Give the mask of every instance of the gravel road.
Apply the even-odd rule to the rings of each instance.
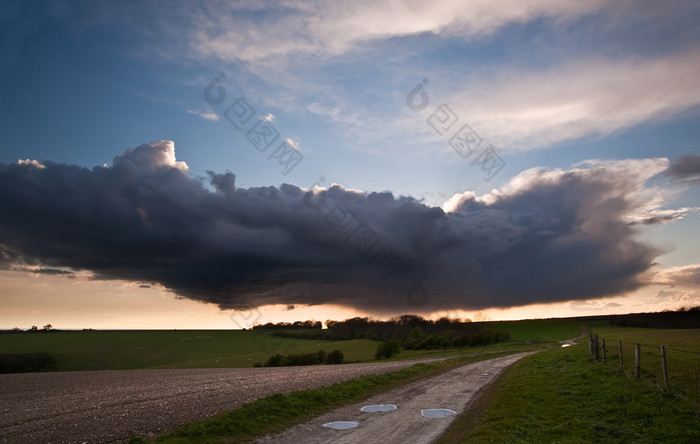
[[[416,363],[440,360],[444,358],[361,364],[273,368],[225,369],[139,370],[39,373],[0,375],[0,443],[104,443],[123,442],[132,434],[153,436],[190,422],[197,421],[274,393],[281,393],[323,386],[363,375],[383,373],[410,366]]]
[[[359,403],[345,406],[318,417],[311,421],[293,427],[279,434],[266,437],[256,441],[256,444],[307,444],[331,442],[335,444],[380,443],[399,443],[426,444],[434,442],[447,428],[456,417],[465,410],[475,394],[491,382],[508,366],[533,352],[529,352],[486,360],[466,365],[434,377],[417,381]],[[364,413],[360,410],[364,405],[393,404],[397,406],[397,410],[379,413]],[[356,428],[345,430],[333,430],[322,425],[333,421],[353,421],[359,423]],[[439,418],[426,418],[420,412],[425,409],[450,409],[456,414]]]

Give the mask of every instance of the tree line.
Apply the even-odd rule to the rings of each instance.
[[[430,320],[416,315],[407,314],[385,321],[365,317],[357,317],[341,321],[326,320],[326,329],[322,329],[322,324],[317,321],[298,321],[294,323],[271,323],[254,326],[253,331],[272,331],[272,334],[279,336],[319,340],[340,340],[363,339],[385,341],[395,340],[405,349],[436,349],[441,348],[486,345],[510,340],[510,334],[506,331],[496,331],[484,329],[469,320],[453,319],[445,317],[435,320]]]

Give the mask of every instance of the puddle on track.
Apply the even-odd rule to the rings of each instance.
[[[324,424],[323,423],[323,427],[338,430],[345,430],[354,428],[358,426],[358,422],[354,421],[334,421]]]
[[[449,409],[425,409],[421,411],[422,416],[429,418],[440,418],[453,415],[457,412]]]
[[[378,412],[384,412],[393,411],[397,409],[396,405],[392,404],[381,404],[379,405],[370,405],[362,407],[361,410],[363,412],[367,412],[371,413]]]

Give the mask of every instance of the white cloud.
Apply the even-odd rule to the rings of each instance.
[[[343,54],[366,42],[382,39],[426,33],[472,37],[491,33],[507,24],[525,22],[542,17],[548,17],[557,20],[570,20],[598,10],[611,3],[607,0],[575,1],[549,0],[533,0],[526,2],[517,0],[485,1],[442,0],[427,2],[413,0],[388,2],[370,1],[340,3],[331,0],[299,3],[295,1],[275,2],[273,7],[256,2],[239,3],[200,11],[195,20],[198,26],[192,46],[203,57],[213,56],[228,61],[261,61],[276,56],[299,55],[330,56]],[[256,21],[249,20],[252,14],[256,15]]]
[[[285,141],[287,144],[295,150],[298,151],[300,151],[300,147],[299,142],[295,140],[290,138],[286,138]]]
[[[206,120],[217,121],[221,120],[220,119],[219,115],[217,113],[210,111],[187,110],[188,114],[192,114],[200,117]]]
[[[45,168],[45,165],[44,165],[39,162],[35,160],[29,159],[23,159],[25,160],[19,159],[21,160],[18,160],[17,164],[22,165],[31,165],[37,168],[41,169]]]
[[[679,53],[656,59],[632,60],[591,59],[566,61],[551,69],[527,72],[519,68],[505,67],[499,74],[483,73],[481,78],[449,98],[449,106],[484,138],[494,142],[503,150],[522,151],[545,147],[563,141],[588,136],[603,136],[649,121],[660,121],[700,104],[700,79],[697,69],[700,64],[700,50]]]
[[[659,290],[654,297],[657,299],[666,300],[673,302],[679,302],[692,301],[698,299],[698,294],[693,291],[685,291],[663,290]]]

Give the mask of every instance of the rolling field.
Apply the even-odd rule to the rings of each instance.
[[[372,361],[379,341],[363,340],[331,341],[302,339],[272,336],[269,332],[228,330],[115,330],[111,331],[63,331],[11,334],[0,334],[0,354],[45,352],[55,357],[58,371],[83,370],[108,370],[166,368],[204,368],[251,367],[256,363],[264,363],[272,354],[309,353],[322,349],[328,352],[337,349],[342,351],[346,362]],[[574,338],[586,322],[574,319],[548,319],[542,320],[508,321],[489,322],[477,324],[484,329],[509,331],[514,342],[530,341],[543,342]],[[464,352],[471,349],[452,348],[435,350],[406,350],[398,358],[407,358],[452,354]],[[490,347],[496,348],[513,347],[517,344],[498,344]]]
[[[250,367],[257,362],[263,363],[272,355],[278,353],[310,353],[322,349],[328,352],[339,348],[344,354],[346,362],[366,361],[373,359],[378,342],[367,340],[335,341],[319,341],[277,337],[264,333],[249,331],[199,330],[147,331],[65,331],[46,333],[0,335],[0,354],[45,352],[54,356],[57,361],[57,370],[107,370],[161,368],[205,368]]]
[[[678,393],[691,400],[697,405],[700,401],[700,329],[680,329],[676,330],[666,329],[619,327],[595,327],[592,332],[606,339],[607,358],[608,366],[618,368],[620,364],[620,352],[618,340],[622,341],[622,363],[624,372],[628,374],[634,373],[635,351],[635,344],[640,342],[640,378],[659,387],[664,387],[663,372],[660,349],[662,343],[666,348],[666,356],[669,387],[673,392]]]
[[[663,343],[667,348],[678,349],[693,352],[700,353],[700,329],[664,329],[600,326],[592,328],[592,332],[603,338],[617,340],[630,343],[639,343],[654,346],[659,346]]]
[[[592,323],[579,319],[536,319],[534,320],[506,321],[500,321],[486,322],[477,324],[487,329],[498,330],[505,330],[509,331],[513,340],[528,341],[545,341],[549,340],[556,341],[575,338],[582,327]]]

